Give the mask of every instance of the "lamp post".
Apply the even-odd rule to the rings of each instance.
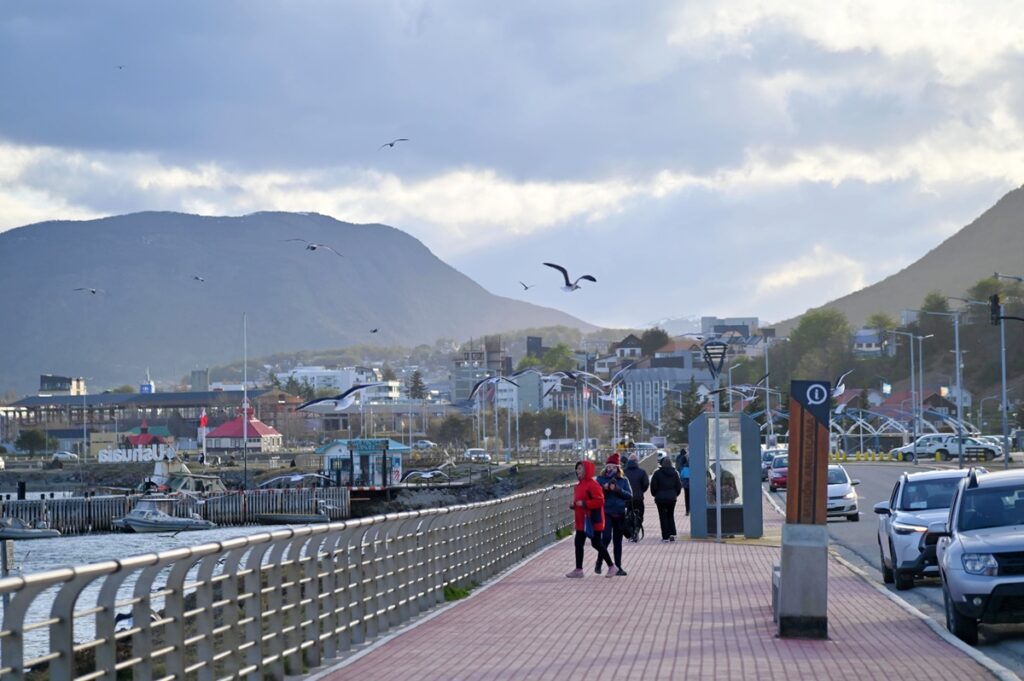
[[[920,310],[913,310],[925,314],[952,317],[954,330],[954,349],[956,368],[955,372],[957,396],[957,436],[958,458],[958,467],[963,469],[963,431],[962,424],[963,412],[962,407],[963,401],[959,328],[960,311],[946,312]]]
[[[1008,469],[1010,456],[1008,412],[1009,410],[1007,394],[1006,359],[1005,322],[1007,318],[1024,321],[1024,318],[1006,316],[998,295],[994,295],[993,300],[994,306],[998,306],[998,318],[1000,329],[1001,382],[1001,392],[1002,396],[1001,405],[1001,416],[1004,457],[1004,469]],[[996,272],[994,276],[997,280],[1004,279],[1015,281],[1019,283],[1024,283],[1024,276],[1007,275]]]
[[[728,368],[727,372],[728,376],[729,398],[729,412],[732,413],[733,411],[732,386],[733,386],[732,379],[732,371],[741,366],[743,366],[742,362],[741,364],[735,364]],[[766,349],[766,356],[767,354],[767,347]]]
[[[703,356],[714,380],[713,404],[714,412],[714,426],[715,480],[716,522],[716,541],[720,544],[722,540],[721,519],[721,470],[720,447],[720,426],[719,422],[720,412],[720,374],[728,348],[726,343],[719,341],[709,341],[703,345]]]
[[[917,436],[916,403],[915,370],[914,347],[914,333],[895,330],[888,330],[888,333],[907,336],[909,340],[910,356],[911,416],[912,446],[913,457],[915,465],[917,464],[917,454],[916,450]]]
[[[929,334],[925,336],[919,335],[915,337],[918,342],[918,372],[919,386],[918,399],[919,415],[921,427],[921,433],[924,434],[924,393],[923,378],[924,368],[923,345],[923,339],[932,338],[935,334]],[[915,465],[917,465],[916,450],[915,452]]]

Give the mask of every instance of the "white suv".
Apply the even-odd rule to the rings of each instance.
[[[874,511],[878,516],[878,541],[883,581],[888,584],[894,583],[899,591],[913,588],[915,576],[935,576],[938,572],[936,561],[934,537],[926,536],[930,523],[946,519],[956,486],[967,475],[967,470],[951,470],[902,474],[893,489],[889,500],[875,504]]]
[[[935,522],[929,528],[928,535],[937,538],[937,560],[942,581],[947,627],[950,632],[968,644],[977,644],[978,624],[1024,624],[1024,472],[1016,470],[981,475],[973,468],[955,491],[947,522]]]

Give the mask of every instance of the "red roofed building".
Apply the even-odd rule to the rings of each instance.
[[[281,450],[283,437],[281,433],[253,417],[253,411],[250,407],[248,411],[248,425],[244,423],[242,415],[221,425],[209,432],[206,437],[207,450],[218,451],[243,450],[243,436],[248,442],[247,450],[266,452],[275,452]]]
[[[148,421],[144,419],[140,426],[140,431],[139,435],[129,435],[125,438],[132,447],[147,447],[156,444],[167,444],[166,440],[161,437],[148,433]]]

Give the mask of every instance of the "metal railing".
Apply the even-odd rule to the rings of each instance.
[[[60,679],[155,679],[284,678],[346,655],[353,649],[445,601],[445,587],[467,588],[482,582],[555,540],[556,530],[572,523],[572,486],[565,485],[477,504],[393,514],[257,534],[185,548],[1,579],[0,594],[11,594],[0,632],[0,675],[5,679],[43,678]]]

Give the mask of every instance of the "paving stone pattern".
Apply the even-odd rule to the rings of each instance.
[[[565,540],[501,578],[496,584],[329,675],[331,680],[356,679],[560,680],[619,681],[626,679],[859,679],[965,679],[993,678],[982,667],[837,562],[829,561],[829,641],[776,639],[770,604],[771,567],[779,558],[779,548],[760,542],[717,543],[685,540],[690,526],[679,505],[677,523],[681,541],[665,544],[658,539],[656,510],[651,502],[644,520],[649,537],[638,544],[626,543],[622,564],[629,576],[609,578],[593,574],[595,552],[587,545],[584,579],[568,579],[563,575],[574,567],[572,538]],[[765,504],[766,537],[778,536],[782,518]]]

